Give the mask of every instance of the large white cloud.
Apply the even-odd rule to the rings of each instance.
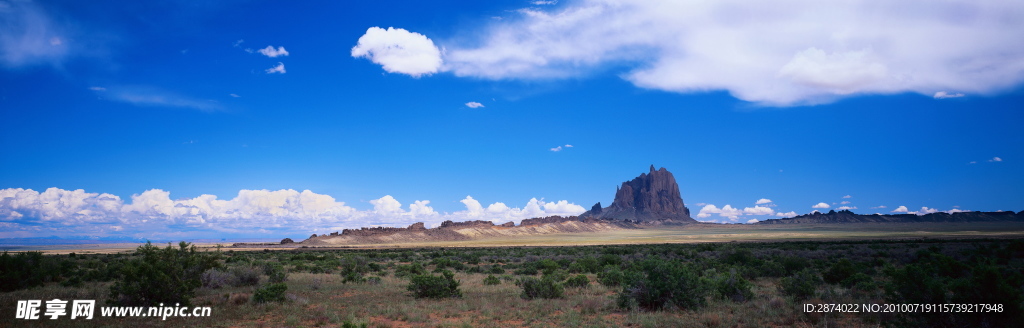
[[[386,72],[406,74],[415,77],[437,73],[442,65],[441,51],[435,46],[432,40],[421,34],[408,31],[404,29],[390,27],[386,30],[378,27],[370,27],[358,41],[357,45],[351,49],[351,56],[358,58],[364,57],[381,66]]]
[[[1024,2],[995,0],[908,1],[843,1],[786,0],[770,1],[584,0],[549,9],[520,9],[517,17],[502,20],[480,30],[480,40],[445,45],[444,68],[457,75],[491,79],[550,78],[577,76],[612,64],[635,68],[621,75],[639,87],[685,93],[726,90],[739,99],[769,105],[813,104],[853,95],[913,92],[928,96],[939,94],[992,94],[1024,82],[1024,43],[1017,42],[1024,31]],[[395,66],[414,63],[419,60],[378,60],[365,49],[385,48],[370,44],[371,30],[383,35],[384,29],[371,28],[365,37],[368,45],[353,49],[353,56],[369,56],[392,72]],[[416,35],[431,59],[417,72],[432,73],[439,62],[428,38]]]

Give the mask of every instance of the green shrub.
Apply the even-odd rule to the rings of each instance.
[[[462,295],[459,289],[459,282],[454,279],[454,275],[451,271],[443,270],[441,276],[437,276],[426,274],[411,276],[410,284],[407,288],[417,298],[436,298],[461,297]]]
[[[417,262],[412,263],[407,265],[398,265],[395,269],[395,277],[407,277],[419,275],[424,275],[428,273],[425,268],[421,264]]]
[[[287,290],[287,285],[284,283],[271,283],[261,288],[257,289],[253,295],[252,301],[255,303],[280,302],[285,300],[285,293]]]
[[[489,273],[494,274],[503,274],[506,272],[505,271],[501,266],[496,264],[497,265],[493,265],[488,271]]]
[[[341,260],[341,270],[340,274],[342,277],[342,282],[347,283],[351,282],[356,283],[360,283],[365,282],[364,274],[369,271],[369,267],[367,264],[368,260],[364,257],[360,256],[347,256]]]
[[[812,269],[808,268],[798,272],[791,276],[781,279],[781,285],[784,294],[792,296],[797,300],[803,300],[814,296],[818,285],[822,282],[820,278]]]
[[[287,281],[288,272],[282,265],[278,264],[273,266],[268,275],[269,281],[272,283],[279,283]]]
[[[749,300],[753,297],[753,293],[751,290],[752,284],[741,276],[736,274],[735,269],[731,269],[729,274],[720,276],[715,283],[717,292],[724,297],[735,302],[743,302]]]
[[[564,281],[569,278],[569,274],[564,270],[557,269],[557,270],[545,272],[543,276],[545,278],[549,278],[557,282],[561,282]]]
[[[576,261],[569,265],[569,272],[576,273],[591,273],[595,274],[601,271],[600,262],[596,259],[592,257],[585,257],[576,260]]]
[[[488,275],[483,281],[484,285],[496,285],[500,284],[500,279],[493,275]]]
[[[526,277],[519,281],[519,285],[524,289],[521,295],[522,298],[529,300],[536,298],[544,298],[546,299],[559,298],[563,297],[564,288],[561,285],[548,277],[546,277],[539,279],[532,277]]]
[[[824,281],[830,284],[838,284],[849,278],[856,272],[855,265],[849,260],[844,258],[836,262],[827,270],[822,273],[822,277]]]
[[[567,279],[564,283],[565,287],[574,288],[579,288],[588,286],[590,282],[589,278],[586,275],[580,274]]]
[[[611,266],[606,266],[604,272],[598,274],[598,279],[601,284],[607,286],[619,286],[623,281],[625,277],[623,272],[617,267]]]
[[[695,269],[685,263],[653,259],[649,259],[639,263],[626,273],[623,282],[623,287],[618,296],[618,303],[621,308],[638,308],[646,310],[656,310],[665,308],[676,307],[690,309],[701,307],[706,303],[705,297],[710,289],[707,282],[699,277]]]
[[[140,257],[130,261],[121,268],[120,277],[111,287],[111,303],[126,306],[152,306],[160,303],[189,305],[195,289],[202,285],[200,279],[203,272],[218,265],[218,255],[197,252],[195,246],[182,241],[177,249],[169,245],[163,249],[148,243],[139,247],[134,255]]]

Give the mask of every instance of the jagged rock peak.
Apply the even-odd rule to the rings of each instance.
[[[689,216],[689,210],[685,206],[680,194],[679,187],[672,173],[663,167],[656,170],[654,165],[651,165],[648,173],[644,173],[630,181],[626,181],[616,188],[616,193],[613,203],[607,208],[600,208],[599,204],[579,217],[612,218],[624,220],[651,221],[666,220],[688,222],[696,222]]]

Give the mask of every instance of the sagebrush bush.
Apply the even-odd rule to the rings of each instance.
[[[564,283],[564,287],[575,288],[579,288],[588,286],[590,282],[589,278],[585,275],[581,274],[578,274],[567,279]]]
[[[410,280],[410,284],[407,288],[417,298],[438,298],[459,297],[463,296],[459,287],[459,281],[455,280],[453,272],[446,270],[441,271],[442,276],[437,276],[426,274],[412,276]]]
[[[814,296],[817,288],[821,284],[821,279],[813,269],[808,268],[798,272],[791,276],[781,279],[781,286],[784,294],[792,296],[797,300],[803,300]]]
[[[231,274],[235,277],[233,285],[237,287],[246,286],[254,286],[259,284],[260,279],[260,275],[256,268],[251,266],[237,266],[230,269]]]
[[[235,276],[230,273],[214,268],[203,272],[201,279],[202,286],[209,288],[214,289],[235,285]]]
[[[285,300],[285,293],[287,290],[287,285],[284,283],[271,283],[256,290],[253,296],[252,301],[255,303],[280,302]]]
[[[637,264],[625,274],[622,289],[618,296],[618,303],[621,308],[639,308],[645,310],[655,310],[672,307],[692,309],[706,305],[705,297],[709,290],[709,282],[699,277],[694,268],[687,264],[680,262],[655,259],[649,259]]]
[[[423,265],[417,262],[412,263],[407,265],[398,265],[395,269],[394,273],[396,277],[409,277],[419,275],[424,275],[428,273],[426,269],[423,266]]]
[[[488,275],[483,281],[484,285],[496,285],[500,284],[500,279],[493,275]]]
[[[128,262],[121,268],[120,277],[111,287],[110,292],[111,303],[126,306],[152,306],[160,303],[189,305],[196,289],[200,286],[202,273],[219,265],[217,254],[201,253],[196,251],[195,246],[185,242],[180,242],[177,249],[169,245],[163,249],[148,243],[137,248],[135,254],[136,258]]]
[[[539,279],[532,277],[523,277],[518,284],[524,289],[520,296],[524,299],[530,300],[536,298],[541,298],[550,299],[563,297],[564,289],[560,284],[549,277],[546,277]]]

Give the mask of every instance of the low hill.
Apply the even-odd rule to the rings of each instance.
[[[923,222],[1004,222],[1009,221],[1024,222],[1024,211],[1017,213],[1011,211],[999,212],[957,212],[951,213],[939,212],[922,215],[910,214],[894,214],[890,215],[876,214],[867,215],[854,213],[848,210],[833,211],[826,213],[815,212],[790,218],[778,219],[771,219],[759,222],[757,224],[804,224],[827,223],[900,223]]]

